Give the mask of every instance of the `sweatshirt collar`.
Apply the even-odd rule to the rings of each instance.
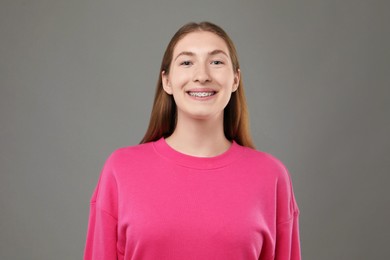
[[[221,154],[216,156],[210,157],[200,157],[188,155],[180,152],[176,150],[169,146],[164,138],[160,138],[160,139],[154,142],[153,143],[154,148],[157,153],[165,159],[170,161],[176,164],[187,167],[197,169],[214,169],[222,167],[227,165],[235,161],[243,156],[244,151],[243,147],[238,144],[233,140],[231,145],[228,150]]]

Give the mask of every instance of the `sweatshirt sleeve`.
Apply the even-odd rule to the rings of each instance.
[[[275,255],[275,260],[300,260],[301,256],[299,230],[299,209],[296,202],[291,181],[290,175],[287,169],[283,165],[283,174],[279,178],[277,186],[277,219],[276,232]]]
[[[118,207],[117,184],[114,175],[113,163],[112,156],[110,156],[102,170],[98,183],[95,189],[90,202],[90,212],[89,219],[86,242],[84,253],[84,260],[112,260],[117,259],[117,217]]]
[[[277,225],[277,236],[276,245],[275,260],[301,260],[300,248],[299,227],[298,218],[299,214],[297,213],[291,220]]]

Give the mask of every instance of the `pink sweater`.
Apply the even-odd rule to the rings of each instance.
[[[295,201],[289,173],[280,161],[266,153],[243,147],[234,142],[228,151],[216,157],[204,158],[186,155],[172,149],[163,138],[158,141],[119,149],[112,153],[104,167],[90,204],[90,213],[84,259],[103,260],[119,259],[138,260],[259,260],[300,260],[300,249],[298,219],[299,210]]]

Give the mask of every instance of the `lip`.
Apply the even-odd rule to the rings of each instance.
[[[190,98],[196,100],[200,101],[204,101],[209,100],[214,98],[218,92],[216,90],[209,88],[192,88],[194,89],[187,90],[186,93]],[[214,92],[214,94],[210,96],[201,97],[193,96],[190,95],[189,92]]]
[[[186,91],[187,93],[190,92],[217,92],[215,93],[219,92],[211,88],[192,88],[194,89],[190,89]]]

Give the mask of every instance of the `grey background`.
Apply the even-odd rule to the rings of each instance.
[[[303,258],[319,260],[340,259],[390,259],[389,161],[390,61],[389,1],[331,0],[268,1],[230,0],[206,1],[202,0],[142,1],[96,1],[1,0],[0,5],[0,168],[0,259],[82,259],[90,199],[105,159],[116,148],[139,143],[147,127],[162,54],[173,33],[185,22],[208,20],[219,24],[230,34],[238,49],[250,111],[252,133],[258,149],[274,154],[286,164],[292,176],[296,195],[301,211],[301,237]]]

